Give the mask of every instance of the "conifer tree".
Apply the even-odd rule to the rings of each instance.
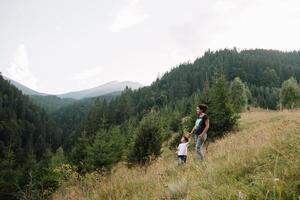
[[[233,106],[234,111],[238,113],[245,111],[247,104],[248,100],[246,91],[246,87],[244,83],[243,83],[239,77],[236,77],[231,84],[230,90],[231,94],[231,99]]]
[[[224,134],[226,132],[232,130],[233,127],[237,125],[238,114],[234,112],[234,111],[230,94],[230,90],[228,81],[226,80],[224,74],[220,74],[215,80],[209,93],[210,97],[209,99],[210,99],[208,111],[208,115],[210,120],[210,127],[209,132],[211,132],[212,136],[220,136]]]
[[[141,122],[133,147],[131,154],[130,153],[129,161],[133,163],[137,163],[143,165],[147,164],[150,160],[152,156],[156,157],[156,156],[160,155],[160,151],[162,143],[161,129],[159,121],[157,114],[152,112],[152,113],[148,114]]]
[[[283,107],[290,109],[294,108],[299,102],[300,100],[300,91],[299,86],[295,78],[292,77],[284,82],[283,82],[280,94],[280,101]]]

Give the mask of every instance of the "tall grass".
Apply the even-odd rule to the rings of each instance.
[[[272,199],[299,199],[300,193],[300,110],[276,112],[256,111],[242,114],[239,130],[230,133],[223,138],[208,145],[205,162],[199,162],[194,152],[193,145],[190,149],[186,166],[177,166],[175,153],[164,147],[162,156],[147,168],[134,167],[129,169],[122,164],[115,167],[110,175],[102,175],[98,173],[90,174],[80,179],[66,183],[53,195],[52,199],[68,199],[72,200],[79,199],[126,199],[130,200],[151,199]]]

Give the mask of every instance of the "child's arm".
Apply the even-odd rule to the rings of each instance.
[[[191,139],[190,139],[192,135],[190,134],[192,133],[186,133],[188,134],[184,134],[186,135],[184,136],[188,138],[188,142],[187,143],[189,144]]]
[[[176,154],[178,154],[179,150],[179,144],[177,148]]]

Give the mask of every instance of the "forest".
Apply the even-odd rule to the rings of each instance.
[[[195,107],[201,103],[207,104],[210,121],[209,140],[213,140],[238,127],[240,114],[253,107],[257,107],[270,110],[292,109],[300,106],[300,51],[287,52],[260,49],[239,51],[235,48],[215,51],[208,51],[192,63],[188,62],[180,64],[156,79],[151,85],[135,90],[127,88],[117,96],[101,97],[76,101],[68,99],[64,102],[59,102],[59,108],[56,97],[47,98],[26,96],[1,76],[0,79],[0,199],[45,199],[54,192],[67,177],[58,170],[61,166],[69,166],[80,174],[101,170],[108,173],[111,168],[119,162],[124,162],[129,167],[136,165],[145,166],[151,164],[151,160],[159,156],[163,145],[174,148],[181,136],[192,129],[196,116]]]

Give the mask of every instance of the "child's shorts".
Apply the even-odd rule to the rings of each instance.
[[[186,162],[187,156],[185,155],[178,155],[178,163],[179,165],[187,163]]]

